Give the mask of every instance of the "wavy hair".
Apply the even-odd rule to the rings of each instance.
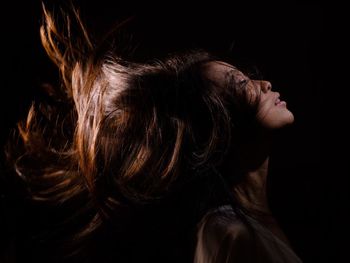
[[[84,225],[74,232],[74,240],[81,240],[103,225],[104,220],[124,213],[130,205],[148,203],[163,198],[178,185],[185,184],[194,171],[220,165],[231,143],[234,113],[239,107],[239,89],[223,89],[216,86],[203,73],[203,64],[217,59],[204,51],[193,51],[180,54],[171,54],[165,59],[152,60],[141,63],[125,59],[114,52],[112,47],[106,48],[106,43],[94,44],[82,23],[78,12],[73,8],[73,15],[66,16],[66,29],[58,29],[52,14],[44,8],[44,22],[40,30],[42,43],[48,55],[60,70],[61,80],[61,87],[54,90],[57,100],[52,104],[33,104],[29,111],[26,121],[19,123],[18,128],[21,144],[9,144],[8,157],[12,162],[18,175],[26,181],[31,199],[52,204],[69,205],[79,203],[81,208],[73,213],[70,218],[85,216]]]

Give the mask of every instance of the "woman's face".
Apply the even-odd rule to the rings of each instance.
[[[292,112],[288,110],[286,101],[281,100],[279,92],[272,91],[272,87],[270,82],[261,80],[254,80],[250,79],[233,66],[223,62],[217,61],[207,63],[204,67],[204,74],[217,85],[224,88],[227,87],[227,76],[232,76],[234,79],[234,83],[245,83],[244,86],[246,90],[247,98],[247,103],[252,103],[260,94],[260,98],[258,105],[256,119],[264,128],[271,129],[277,129],[293,123],[294,119]]]

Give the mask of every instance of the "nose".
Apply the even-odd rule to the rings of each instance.
[[[265,93],[266,93],[271,90],[272,86],[270,82],[269,81],[261,80],[260,83],[261,91]]]

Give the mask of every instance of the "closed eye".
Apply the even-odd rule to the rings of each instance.
[[[248,83],[249,80],[247,79],[243,79],[239,80],[237,84],[240,88],[244,88]]]
[[[237,70],[233,69],[235,70],[230,70],[226,75],[226,81],[227,85],[232,87],[233,85],[237,90],[241,90],[245,88],[249,81],[249,78],[244,77],[240,76],[237,74]]]

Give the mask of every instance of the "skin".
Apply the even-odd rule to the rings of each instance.
[[[247,97],[247,104],[254,100],[259,93],[260,99],[258,105],[256,119],[258,126],[254,134],[240,143],[237,149],[240,157],[239,162],[241,166],[240,169],[244,175],[244,180],[239,184],[235,186],[232,190],[246,209],[257,215],[257,219],[278,237],[286,243],[290,243],[272,214],[268,203],[266,187],[266,183],[267,179],[272,131],[282,128],[293,123],[294,119],[292,112],[288,110],[286,102],[281,102],[279,93],[272,90],[272,86],[270,82],[262,80],[251,80],[240,71],[231,65],[218,61],[207,63],[204,67],[204,74],[217,85],[227,89],[227,74],[232,74],[237,82],[246,81]],[[228,170],[234,171],[236,169],[228,164]]]

